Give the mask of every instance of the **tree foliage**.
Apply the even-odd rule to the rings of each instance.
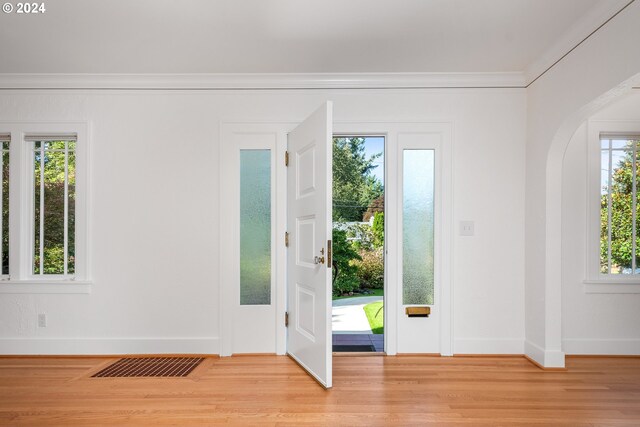
[[[365,138],[354,137],[350,138],[333,138],[333,221],[343,223],[333,230],[333,294],[340,295],[362,288],[382,288],[384,284],[384,268],[382,247],[384,243],[384,221],[382,213],[384,209],[383,185],[371,172],[378,166],[374,163],[383,153],[367,157],[365,150]],[[372,226],[365,222],[374,217],[375,232]]]
[[[611,273],[615,273],[632,268],[633,223],[632,223],[633,191],[633,154],[629,150],[612,172],[612,178],[610,191],[611,197],[611,257],[612,269]],[[608,260],[608,236],[609,232],[608,221],[608,197],[607,190],[605,187],[601,199],[601,270],[606,273]],[[636,221],[637,234],[640,238],[640,221]],[[636,180],[637,185],[640,171],[637,171]]]
[[[8,143],[5,142],[3,147],[2,156],[2,214],[2,274],[9,274],[9,165],[9,160]]]
[[[379,180],[370,172],[378,166],[373,162],[383,154],[377,154],[367,158],[365,151],[365,139],[360,137],[353,137],[349,138],[333,138],[333,221],[361,221],[364,213],[368,208],[371,202],[383,194],[383,187]]]
[[[353,265],[352,260],[361,260],[360,256],[347,239],[347,234],[345,230],[333,229],[332,258],[332,267],[333,271],[332,281],[334,294],[338,295],[358,289],[360,285],[357,275],[357,268]]]
[[[352,262],[358,271],[356,273],[359,280],[359,286],[362,288],[384,289],[384,257],[382,248],[378,248],[373,250],[360,252],[360,259]]]
[[[64,239],[65,217],[65,162],[64,141],[53,141],[48,143],[42,161],[45,170],[41,171],[41,152],[36,150],[34,156],[34,224],[35,228],[34,245],[35,249],[34,262],[34,273],[40,273],[40,258],[43,257],[43,274],[64,274]],[[67,225],[68,235],[68,273],[74,273],[75,242],[75,153],[72,149],[69,153],[67,165],[68,187],[68,221]],[[41,237],[39,226],[42,214],[44,222],[43,234]],[[43,254],[38,253],[41,239],[43,244]],[[40,204],[42,196],[44,209],[41,213]],[[44,193],[40,190],[42,177],[44,183],[43,187]]]
[[[373,223],[371,228],[373,236],[373,246],[376,248],[382,248],[384,245],[384,212],[375,212]]]

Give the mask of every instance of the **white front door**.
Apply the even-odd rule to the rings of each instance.
[[[287,309],[288,313],[287,352],[295,360],[325,388],[332,387],[331,272],[332,192],[332,102],[327,102],[288,135],[288,151],[289,161],[287,179],[287,227],[289,235],[289,245],[287,255]]]

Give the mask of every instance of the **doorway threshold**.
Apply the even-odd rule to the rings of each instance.
[[[375,354],[384,352],[384,334],[363,334],[359,333],[347,334],[343,333],[341,334],[333,334],[332,338],[333,350],[334,353],[356,353],[360,354],[369,353]]]

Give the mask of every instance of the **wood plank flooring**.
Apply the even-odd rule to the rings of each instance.
[[[458,357],[450,358],[415,356],[377,357],[334,357],[334,389],[324,391],[286,356],[239,356],[228,358],[207,358],[186,378],[89,378],[116,358],[0,358],[0,425],[87,426],[110,425],[208,425],[294,426],[315,425],[348,426],[458,426],[640,426],[640,358],[568,358],[566,372],[544,372],[521,357]]]

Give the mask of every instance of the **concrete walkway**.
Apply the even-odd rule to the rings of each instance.
[[[364,312],[363,307],[369,303],[383,300],[383,296],[370,296],[366,297],[359,297],[342,299],[333,301],[332,306],[332,324],[333,334],[372,334],[369,323]]]

